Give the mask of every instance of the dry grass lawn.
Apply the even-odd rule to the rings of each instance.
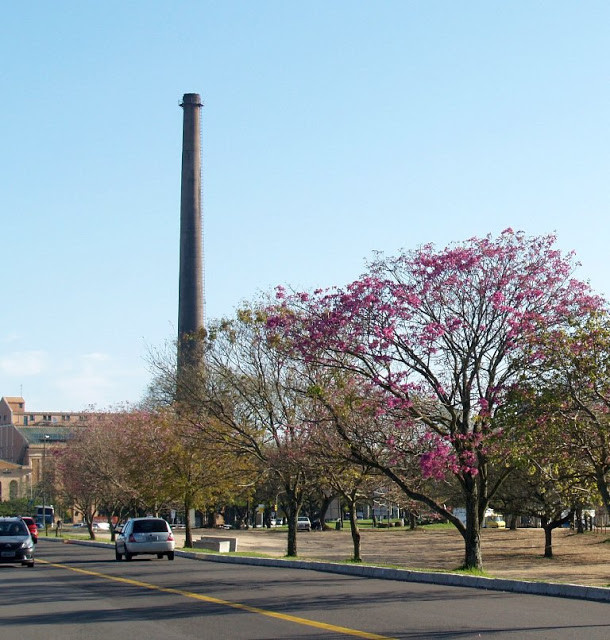
[[[540,529],[519,529],[515,531],[504,529],[483,529],[482,542],[484,569],[488,576],[523,580],[557,582],[599,586],[610,586],[610,530],[578,534],[568,529],[558,529],[553,532],[553,559],[544,558],[544,532]],[[390,565],[413,569],[454,570],[462,564],[464,552],[462,537],[453,529],[420,528],[413,531],[404,529],[362,530],[361,555],[364,563]],[[304,559],[331,561],[346,561],[352,556],[352,544],[349,530],[335,531],[298,532],[298,557]],[[243,531],[206,530],[195,531],[194,540],[200,535],[237,536],[239,552],[252,551],[276,557],[284,557],[286,548],[286,531],[259,529]]]

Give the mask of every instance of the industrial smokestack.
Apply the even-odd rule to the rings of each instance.
[[[178,317],[178,371],[187,366],[197,366],[202,361],[201,335],[204,325],[203,290],[203,255],[201,197],[201,151],[200,112],[202,104],[199,94],[189,93],[184,95],[180,105],[183,109],[183,131],[180,230],[179,312]]]

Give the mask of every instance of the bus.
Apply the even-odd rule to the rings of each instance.
[[[36,521],[38,526],[53,526],[55,520],[54,509],[53,505],[36,505]],[[44,518],[43,515],[43,509],[44,511]]]

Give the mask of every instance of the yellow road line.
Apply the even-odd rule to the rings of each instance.
[[[114,576],[57,563],[37,559],[37,563],[43,563],[58,568],[69,570],[74,572],[145,588],[161,592],[179,595],[209,603],[220,605],[298,624],[370,640],[392,640],[387,636],[381,635],[325,623],[247,605],[178,589],[164,587],[123,577]]]

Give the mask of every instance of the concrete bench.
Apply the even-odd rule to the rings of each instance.
[[[237,538],[233,537],[200,536],[200,540],[193,541],[194,548],[202,548],[212,550],[219,552],[234,552],[237,548]]]

